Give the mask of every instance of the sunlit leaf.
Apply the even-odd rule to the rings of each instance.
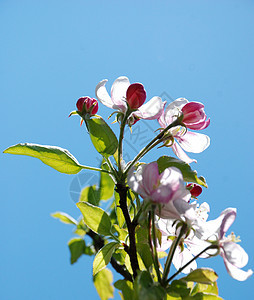
[[[118,145],[118,141],[114,133],[105,121],[100,117],[93,117],[91,118],[86,120],[87,128],[90,135],[91,140],[95,148],[98,152],[104,156],[108,156],[112,155],[116,152]]]
[[[167,168],[170,167],[175,167],[179,169],[182,173],[183,177],[186,182],[191,182],[196,183],[205,187],[207,187],[207,184],[204,177],[199,177],[197,176],[197,172],[191,169],[191,167],[186,163],[180,160],[173,157],[166,156],[162,156],[157,160],[159,171],[162,172]]]
[[[105,300],[112,299],[114,295],[114,288],[112,284],[113,282],[113,277],[112,272],[108,269],[104,269],[99,272],[93,277],[94,284],[99,295],[101,300]]]
[[[116,288],[122,292],[124,299],[125,300],[134,300],[134,294],[133,285],[130,281],[124,280],[119,280],[114,283],[115,288]]]
[[[102,209],[89,203],[85,202],[78,202],[76,205],[80,210],[83,216],[85,224],[93,231],[99,234],[106,235],[111,235],[111,228],[112,226],[110,218],[106,212]]]
[[[205,284],[209,284],[215,282],[218,278],[218,276],[215,271],[209,268],[199,268],[201,269],[197,269],[188,274],[186,277],[182,278],[183,280],[187,281],[191,281]]]
[[[81,238],[73,238],[68,242],[69,250],[70,248],[71,258],[71,264],[75,263],[79,258],[82,254],[93,255],[93,253],[89,247],[86,247],[85,241]]]
[[[62,222],[66,224],[70,224],[77,225],[77,221],[72,217],[66,213],[62,212],[54,212],[56,213],[52,213],[51,216],[55,218],[60,220]]]
[[[96,185],[92,185],[94,186],[88,186],[82,189],[81,194],[80,192],[79,202],[88,202],[96,206],[98,206],[100,201],[100,192],[101,191],[97,190]]]
[[[79,173],[83,169],[92,169],[89,167],[80,165],[76,158],[67,150],[59,147],[34,144],[25,143],[21,143],[10,147],[5,150],[4,153],[14,154],[19,155],[24,155],[34,157],[40,159],[44,163],[49,166],[62,173],[69,174],[75,174]]]
[[[100,271],[105,268],[108,263],[109,263],[112,256],[119,244],[115,242],[110,242],[100,249],[96,256],[95,257],[93,264],[93,275],[95,275]]]

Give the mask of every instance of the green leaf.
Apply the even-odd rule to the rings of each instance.
[[[126,229],[122,229],[116,224],[113,225],[113,230],[117,233],[118,239],[123,242],[125,242],[126,238],[128,234],[128,231]]]
[[[83,169],[93,169],[93,168],[85,166],[80,165],[76,159],[68,150],[60,148],[61,147],[40,145],[36,144],[22,143],[23,144],[18,144],[10,147],[3,151],[6,153],[20,155],[24,155],[34,157],[40,159],[44,163],[49,166],[62,173],[69,174],[75,174],[79,173]]]
[[[178,159],[172,157],[166,156],[162,156],[157,160],[159,171],[160,173],[164,171],[166,168],[171,167],[175,167],[179,169],[182,173],[183,177],[186,182],[191,182],[196,183],[205,187],[208,187],[204,177],[199,177],[197,176],[197,172],[192,170],[190,166],[186,163]]]
[[[210,284],[205,284],[197,283],[194,287],[191,293],[191,295],[193,295],[199,292],[204,292],[213,294],[218,295],[218,289],[217,284],[218,283],[214,282]]]
[[[112,284],[113,282],[113,277],[112,272],[108,269],[103,269],[94,276],[93,279],[95,287],[99,295],[101,300],[105,300],[112,299],[114,295],[114,288]]]
[[[115,207],[117,218],[118,224],[121,229],[123,227],[125,223],[125,219],[121,209],[120,206],[120,198],[118,193],[116,191],[115,194]]]
[[[187,297],[190,293],[191,289],[189,287],[188,289],[187,283],[181,280],[173,280],[171,284],[167,289],[167,293],[168,291],[169,295],[175,296],[180,295],[182,297]]]
[[[210,284],[214,282],[218,279],[218,276],[215,271],[209,268],[199,268],[201,269],[197,269],[188,274],[186,277],[182,278],[182,280],[189,281],[191,281],[206,284]]]
[[[100,182],[100,187],[99,185],[100,191],[100,196],[101,200],[106,200],[110,199],[113,195],[114,194],[114,190],[115,184],[112,178],[109,174],[102,172],[101,171]],[[110,168],[106,167],[105,162],[103,165],[103,162],[101,168],[104,169],[108,170]]]
[[[83,216],[85,224],[93,231],[96,233],[103,235],[111,235],[111,230],[112,224],[110,218],[106,212],[102,209],[89,203],[85,202],[79,202],[78,201],[77,206],[80,210]]]
[[[79,238],[72,238],[68,243],[69,248],[71,253],[71,264],[75,263],[84,252],[86,247],[85,242],[83,239]]]
[[[77,225],[77,221],[72,217],[66,213],[62,212],[54,212],[56,213],[52,213],[51,216],[58,219],[62,222],[66,224],[70,224]]]
[[[108,263],[109,263],[112,256],[119,244],[115,242],[110,242],[100,249],[96,256],[95,257],[93,264],[93,275],[95,275],[100,271],[105,268]]]
[[[118,141],[114,133],[105,121],[100,117],[94,117],[86,120],[87,128],[90,135],[91,140],[95,148],[98,152],[104,156],[108,156],[112,155],[116,152],[118,145]]]
[[[134,298],[134,294],[133,285],[130,281],[124,280],[119,280],[114,283],[115,288],[123,292],[122,293],[124,298],[124,300],[133,300]]]
[[[216,295],[208,293],[198,293],[193,296],[189,296],[185,298],[182,299],[186,300],[223,300],[222,298]]]
[[[94,186],[88,186],[82,189],[82,190],[80,194],[79,202],[88,202],[96,206],[98,206],[100,201],[100,191],[96,189],[96,185],[92,185]]]
[[[159,300],[164,299],[165,295],[166,297],[166,293],[165,291],[161,286],[157,286],[154,284],[152,279],[150,273],[146,271],[141,271],[143,272],[139,272],[139,273],[135,280],[134,285],[134,299],[141,300]]]
[[[144,264],[147,270],[153,264],[153,260],[150,248],[147,244],[141,244],[137,243],[137,251],[140,256],[141,257]]]

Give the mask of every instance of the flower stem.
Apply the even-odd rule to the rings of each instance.
[[[182,224],[184,225],[181,228],[181,230],[177,238],[177,239],[174,240],[172,244],[166,261],[163,275],[162,280],[162,284],[164,287],[167,283],[167,277],[169,273],[171,264],[177,247],[179,244],[181,240],[181,239],[186,232],[188,228],[186,224]]]
[[[125,126],[127,122],[129,115],[130,117],[131,112],[128,108],[121,123],[120,130],[119,138],[118,155],[118,170],[121,174],[122,170],[122,166],[121,164],[122,160],[122,147],[124,132]]]
[[[153,250],[154,258],[154,264],[156,272],[158,279],[158,280],[161,284],[161,275],[159,265],[159,263],[157,251],[157,241],[156,236],[155,219],[155,207],[153,204],[151,213],[152,225],[152,234],[153,242],[154,252]]]
[[[128,174],[128,172],[133,165],[149,151],[153,148],[159,143],[161,142],[161,140],[166,132],[173,127],[181,125],[181,122],[182,116],[180,116],[173,122],[164,129],[150,142],[142,149],[128,166],[126,170],[125,169],[125,174]],[[160,141],[157,141],[158,140]]]
[[[210,249],[217,249],[215,248],[219,249],[217,245],[211,245],[207,247],[194,257],[187,263],[182,267],[173,275],[165,282],[168,283],[174,278],[181,272],[182,272],[184,268],[185,268],[194,261],[201,255],[205,252]]]

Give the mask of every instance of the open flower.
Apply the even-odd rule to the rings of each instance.
[[[217,243],[220,249],[220,254],[223,258],[227,271],[235,280],[243,281],[250,277],[254,272],[250,269],[247,271],[240,270],[248,263],[248,256],[244,249],[237,243],[241,240],[232,233],[228,236],[225,235],[230,226],[232,225],[236,217],[236,209],[232,208],[226,208],[217,219],[209,221],[205,224],[205,230],[202,237],[208,240],[213,241],[213,243]]]
[[[182,238],[177,248],[173,257],[173,263],[176,269],[180,269],[182,267],[192,259],[196,254],[204,249],[204,242],[199,240],[195,235],[195,230],[200,224],[205,222],[208,216],[208,212],[210,211],[209,205],[205,202],[199,206],[195,203],[192,204],[194,214],[192,220],[188,220],[189,224],[194,230],[190,231],[188,236]],[[181,230],[176,228],[176,224],[174,219],[165,219],[159,218],[157,221],[157,226],[161,233],[161,243],[158,243],[157,250],[160,251],[164,251],[170,248],[173,242],[177,237],[180,231]],[[194,261],[181,271],[186,274],[197,268],[197,263]]]
[[[179,116],[183,113],[183,118],[182,123],[188,128],[197,130],[206,128],[209,124],[211,120],[206,120],[206,116],[203,110],[203,105],[199,103],[195,102],[189,102],[184,98],[179,98],[168,105],[158,120],[159,123],[162,128],[165,128],[173,122]],[[199,153],[205,150],[210,144],[210,138],[206,135],[189,131],[185,128],[181,126],[177,126],[170,129],[169,132],[170,135],[169,140],[164,142],[166,146],[170,146],[177,157],[186,162],[186,163],[190,163],[196,160],[190,158],[184,151],[195,153]]]
[[[143,164],[138,167],[135,172],[133,167],[128,175],[128,183],[131,189],[137,193],[146,201],[150,201],[155,204],[161,204],[161,207],[156,210],[157,215],[163,218],[179,218],[183,213],[187,213],[192,207],[187,203],[190,198],[190,192],[186,188],[183,179],[182,174],[177,168],[173,167],[168,168],[164,170],[160,175],[157,164],[158,163],[154,162],[149,164]]]
[[[128,107],[127,104],[128,102],[129,107],[134,110],[129,118],[129,124],[132,125],[139,119],[146,119],[150,120],[154,119],[158,119],[163,111],[164,105],[160,97],[155,96],[149,101],[143,105],[146,98],[146,93],[142,84],[138,83],[130,84],[128,77],[121,76],[115,80],[112,86],[111,91],[111,97],[107,91],[105,85],[107,81],[106,79],[101,81],[96,87],[95,93],[97,98],[101,103],[110,108],[117,110],[121,113],[125,113]]]

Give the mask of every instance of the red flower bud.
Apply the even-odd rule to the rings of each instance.
[[[204,106],[202,103],[196,102],[190,102],[186,104],[182,107],[183,119],[182,121],[186,127],[190,129],[197,130],[205,129],[210,123],[210,119],[206,120],[208,118],[207,117],[204,111]]]
[[[146,92],[143,85],[139,83],[134,83],[129,86],[127,90],[126,97],[128,103],[130,108],[132,109],[136,109],[143,105],[146,99]]]
[[[202,187],[197,184],[193,183],[191,183],[187,185],[186,188],[189,189],[190,192],[192,197],[196,197],[195,198],[199,196],[202,192]]]
[[[97,113],[98,109],[98,101],[95,99],[88,97],[82,97],[80,98],[79,98],[76,104],[78,111],[81,112],[84,110],[85,113],[90,113],[88,114],[93,115]]]

